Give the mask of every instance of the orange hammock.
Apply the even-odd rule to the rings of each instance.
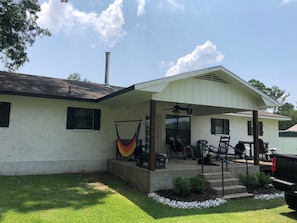
[[[141,122],[139,122],[137,129],[133,137],[130,142],[126,143],[120,138],[117,125],[117,121],[116,120],[115,124],[117,135],[117,147],[120,154],[124,157],[130,157],[134,152],[137,146],[137,141],[140,128],[141,124]],[[127,121],[126,121],[124,122],[129,122]],[[139,119],[138,121],[140,121]]]

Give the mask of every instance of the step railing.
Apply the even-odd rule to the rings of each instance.
[[[224,198],[224,183],[225,179],[224,172],[224,165],[226,166],[226,170],[228,173],[228,164],[233,163],[237,163],[236,158],[237,151],[245,161],[246,170],[247,184],[247,189],[250,189],[248,188],[249,182],[249,177],[248,160],[253,159],[245,153],[247,151],[243,152],[235,147],[228,145],[228,149],[231,148],[234,150],[234,154],[235,158],[234,161],[230,161],[220,154],[217,153],[217,155],[216,159],[220,161],[221,163],[221,170],[222,188],[222,195]],[[204,153],[206,152],[210,153],[209,152],[215,153],[213,149],[213,148],[217,149],[216,147],[208,145],[208,144],[202,141],[199,142],[203,145],[201,148],[202,169],[202,175],[204,172],[204,164],[205,166],[204,159]],[[231,154],[227,154],[227,156]]]

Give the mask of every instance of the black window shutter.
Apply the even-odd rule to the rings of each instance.
[[[68,107],[67,114],[67,127],[65,128],[70,129],[74,129],[75,127],[75,109],[76,108]]]
[[[212,118],[211,119],[211,134],[216,134],[216,130],[215,132],[216,126],[216,119]]]
[[[263,122],[259,122],[259,132],[260,136],[263,136]]]
[[[252,129],[252,122],[250,121],[248,121],[248,135],[252,135],[253,134]]]
[[[0,127],[9,127],[10,110],[11,104],[12,103],[6,102],[0,102]]]
[[[100,126],[101,122],[100,124],[101,120],[100,122],[101,118],[101,110],[97,109],[95,109],[94,112],[94,117],[93,122],[94,130],[100,130]]]
[[[225,133],[228,135],[230,134],[230,126],[229,128],[230,123],[228,119],[225,119],[224,121],[224,125],[226,129]]]

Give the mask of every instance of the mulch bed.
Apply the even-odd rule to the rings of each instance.
[[[216,192],[212,190],[208,190],[205,192],[200,194],[191,192],[189,195],[184,196],[180,196],[176,194],[175,194],[173,190],[160,190],[155,193],[163,197],[167,198],[171,200],[182,201],[187,202],[198,201],[203,202],[201,201],[212,200],[213,200],[219,197],[214,193]],[[252,193],[256,195],[265,194],[281,193],[279,192],[282,192],[274,188],[258,188],[250,191],[250,193]]]

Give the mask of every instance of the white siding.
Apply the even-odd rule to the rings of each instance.
[[[242,108],[248,110],[256,110],[254,98],[246,91],[236,85],[232,85],[228,83],[222,83],[213,81],[203,80],[195,78],[189,78],[169,83],[167,87],[160,93],[153,95],[153,100],[175,102],[202,105],[222,107],[237,108]]]
[[[109,125],[114,122],[112,116],[113,113],[102,108],[101,121],[101,131],[85,130],[66,130],[67,110],[68,106],[87,108],[94,108],[98,105],[92,103],[63,101],[23,97],[1,97],[1,101],[6,101],[11,102],[10,124],[8,128],[0,128],[1,145],[0,152],[0,174],[6,175],[23,174],[38,174],[51,173],[92,171],[105,170],[106,166],[106,160],[115,157],[114,141],[115,137],[115,133],[114,126]]]
[[[252,118],[226,115],[216,115],[212,116],[206,116],[192,117],[191,130],[192,128],[192,145],[196,145],[197,140],[202,139],[207,140],[210,145],[218,146],[220,135],[211,135],[211,118],[215,118],[228,119],[230,122],[230,145],[234,146],[240,141],[253,141],[253,136],[249,136],[247,130],[247,121],[252,121]],[[278,120],[267,119],[263,119],[259,118],[259,121],[263,122],[263,132],[264,130],[263,136],[258,136],[265,142],[269,142],[269,148],[278,148],[279,144],[278,129]]]
[[[295,137],[279,137],[279,146],[277,152],[277,153],[286,154],[297,154],[297,138]]]

